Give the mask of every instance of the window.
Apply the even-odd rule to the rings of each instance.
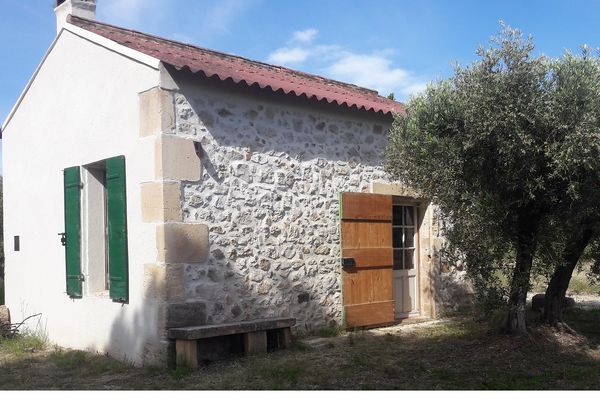
[[[409,270],[415,268],[416,231],[416,207],[412,206],[394,205],[393,208],[392,219],[393,263],[394,269],[404,269]]]
[[[109,268],[107,254],[107,238],[106,195],[106,165],[105,161],[83,166],[82,173],[83,186],[82,191],[82,246],[83,270],[87,279],[86,284],[86,293],[91,294],[99,294],[109,290]]]
[[[67,294],[72,298],[81,298],[83,294],[83,284],[85,280],[85,293],[89,295],[108,291],[110,298],[117,302],[128,302],[128,266],[125,175],[125,158],[120,156],[89,164],[83,167],[72,167],[64,169],[64,198],[66,249],[66,278]]]

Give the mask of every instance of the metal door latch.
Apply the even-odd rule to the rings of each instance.
[[[61,236],[60,240],[62,245],[62,246],[66,246],[66,233],[58,233],[59,236]]]
[[[356,263],[354,259],[355,258],[342,258],[342,266],[348,268],[352,268],[356,267]]]

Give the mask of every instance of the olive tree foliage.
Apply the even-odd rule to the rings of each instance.
[[[553,63],[552,68],[555,90],[553,98],[554,112],[554,139],[549,145],[547,151],[552,157],[551,169],[555,179],[563,191],[558,207],[553,218],[556,234],[551,236],[544,246],[553,257],[549,257],[542,253],[539,258],[546,259],[546,265],[552,267],[553,271],[546,293],[546,305],[544,315],[545,321],[553,325],[563,322],[561,307],[573,272],[588,246],[588,253],[596,260],[597,267],[600,254],[600,103],[600,59],[592,54],[589,48],[584,47],[580,57],[567,52],[561,59]]]
[[[438,206],[445,222],[445,234],[449,242],[448,255],[464,259],[468,276],[473,280],[481,298],[504,300],[507,305],[507,330],[516,333],[526,333],[526,296],[532,273],[539,262],[534,263],[539,247],[557,248],[560,237],[553,236],[552,229],[560,220],[555,212],[567,210],[568,199],[576,198],[578,175],[571,172],[570,165],[587,146],[584,139],[570,145],[568,151],[561,144],[572,134],[572,123],[558,107],[568,103],[573,90],[562,84],[561,72],[567,73],[564,64],[580,58],[568,55],[559,60],[533,55],[534,46],[532,38],[524,38],[520,32],[503,25],[500,34],[492,39],[488,48],[480,47],[477,52],[479,59],[468,67],[457,66],[452,77],[430,85],[424,92],[409,100],[404,114],[396,116],[387,150],[387,171],[395,178],[423,192]],[[509,276],[508,285],[502,277]],[[541,265],[547,269],[553,266]]]

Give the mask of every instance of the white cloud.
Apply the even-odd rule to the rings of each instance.
[[[153,14],[160,13],[165,3],[160,0],[104,0],[98,3],[98,14],[111,23],[139,24],[148,13],[152,12]]]
[[[369,55],[348,53],[340,58],[331,65],[326,67],[326,71],[332,76],[339,80],[346,81],[361,86],[376,90],[382,94],[386,95],[392,92],[405,96],[409,95],[424,88],[426,83],[420,82],[408,71],[404,69],[392,66],[392,60],[383,55]]]
[[[315,48],[307,48],[315,38],[318,33],[318,29],[310,28],[308,29],[294,32],[286,47],[279,48],[272,52],[268,57],[268,62],[283,65],[295,65],[300,64],[308,59],[308,57],[314,54],[318,50]]]
[[[268,55],[268,62],[277,64],[297,67],[301,66],[337,80],[351,83],[371,89],[377,90],[382,96],[394,92],[397,98],[403,99],[426,88],[426,81],[407,70],[395,65],[393,60],[394,50],[390,49],[377,50],[370,54],[351,52],[336,44],[314,44],[313,42],[318,32],[315,28],[294,32],[286,47],[279,48]]]
[[[268,62],[278,64],[289,65],[302,63],[309,57],[310,53],[308,50],[297,47],[291,48],[280,48],[271,53],[268,58]]]
[[[313,28],[309,28],[309,29],[294,32],[292,40],[295,41],[302,43],[308,43],[312,42],[318,33],[318,30]]]

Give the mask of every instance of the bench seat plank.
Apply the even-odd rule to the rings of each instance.
[[[247,321],[224,324],[209,325],[188,327],[170,328],[168,331],[168,338],[178,340],[194,340],[213,337],[246,333],[250,332],[263,331],[274,329],[288,328],[294,325],[296,321],[295,318],[269,318],[259,320]]]

